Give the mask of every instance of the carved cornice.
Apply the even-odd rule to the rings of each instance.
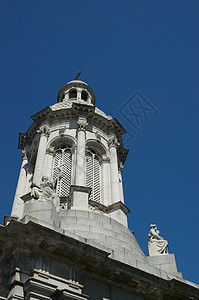
[[[95,110],[95,106],[87,104],[77,103],[73,102],[72,105],[72,109],[73,113],[81,115],[81,114],[91,118],[93,117]]]
[[[121,160],[122,164],[124,164],[129,151],[129,149],[127,149],[120,147],[122,148],[119,148],[118,154]]]
[[[23,132],[20,132],[19,135],[18,148],[20,149],[24,149],[26,142],[27,134]]]
[[[61,108],[54,111],[51,107],[47,107],[39,112],[32,116],[34,123],[30,127],[26,133],[21,132],[19,136],[19,146],[18,144],[19,149],[23,149],[27,144],[31,144],[34,137],[39,129],[40,123],[47,121],[51,124],[54,120],[58,119],[65,119],[69,120],[73,119],[77,119],[77,116],[85,116],[89,122],[91,121],[92,123],[101,128],[102,131],[106,132],[106,134],[117,134],[121,147],[122,147],[122,141],[121,136],[125,131],[121,124],[115,119],[109,119],[95,112],[95,106],[86,104],[86,105],[78,103],[72,103],[72,107],[66,108]]]

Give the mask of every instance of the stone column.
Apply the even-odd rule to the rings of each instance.
[[[38,132],[39,134],[40,132],[40,139],[39,144],[36,161],[34,172],[33,181],[33,185],[35,185],[39,186],[41,183],[44,169],[45,157],[46,152],[47,140],[50,134],[49,126],[45,125],[43,127],[42,126]]]
[[[46,157],[45,170],[44,174],[45,172],[45,176],[47,176],[49,180],[51,180],[52,174],[53,163],[53,159],[56,153],[54,149],[50,148],[49,147],[46,151]]]
[[[124,167],[122,163],[121,163],[119,167],[118,173],[119,177],[119,181],[120,193],[120,199],[124,204],[124,199],[123,186],[122,177],[122,173],[123,167]]]
[[[119,179],[118,172],[118,166],[117,151],[117,147],[119,144],[116,138],[111,138],[109,141],[110,162],[110,169],[111,187],[111,196],[112,204],[121,200],[120,197]]]
[[[110,190],[111,192],[110,183],[110,160],[107,156],[103,156],[102,159],[101,163],[102,173],[102,197],[103,203],[105,206],[109,206],[111,204],[110,200],[111,200]]]
[[[26,175],[27,173],[26,178],[25,190],[24,194],[26,194],[30,192],[31,190],[31,183],[32,179],[31,181],[32,175],[32,169],[31,171],[28,167],[27,170]]]
[[[88,94],[88,96],[87,103],[90,104],[91,104],[91,99],[92,99],[90,94]]]
[[[78,127],[77,130],[77,143],[76,160],[76,164],[75,181],[75,185],[80,186],[85,186],[85,177],[86,173],[85,164],[85,134],[87,123],[88,125],[86,118],[84,117],[79,117],[78,121],[77,122]]]
[[[85,117],[79,117],[78,121],[77,122],[78,127],[77,130],[77,142],[76,159],[75,180],[75,186],[71,185],[71,190],[70,192],[72,201],[71,205],[71,209],[78,209],[87,210],[88,208],[88,197],[90,190],[91,189],[86,187],[86,176],[85,155],[85,142],[86,138],[85,135],[86,127],[88,123]]]
[[[71,185],[74,185],[75,184],[75,180],[76,164],[76,152],[77,148],[76,145],[73,145],[72,150],[71,148],[72,156],[72,162],[71,177]]]
[[[77,88],[77,100],[81,100],[81,96],[82,90],[81,88]]]
[[[63,101],[65,101],[69,100],[69,92],[68,91],[66,92],[65,93]]]
[[[20,217],[22,213],[23,209],[23,201],[20,197],[24,195],[25,188],[26,182],[26,173],[28,162],[27,154],[25,150],[23,150],[22,153],[22,163],[19,177],[16,191],[12,209],[11,216]]]

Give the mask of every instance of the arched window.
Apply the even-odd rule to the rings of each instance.
[[[76,89],[71,89],[69,92],[69,99],[73,98],[77,98],[77,93]]]
[[[98,155],[93,149],[89,148],[87,149],[86,158],[86,186],[91,188],[91,192],[90,197],[89,199],[95,201],[100,202],[101,198],[101,172],[100,159]]]
[[[85,100],[85,102],[88,98],[88,95],[86,91],[82,91],[81,95],[81,99]]]
[[[57,184],[56,191],[58,196],[63,197],[68,197],[69,195],[71,183],[71,175],[72,161],[72,157],[71,148],[66,144],[65,144],[58,147],[57,146],[56,153],[54,158],[53,173],[53,180],[57,180]],[[60,170],[61,170],[62,176],[60,180],[58,179],[59,171]]]

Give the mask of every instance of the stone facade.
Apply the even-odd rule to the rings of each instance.
[[[70,82],[60,89],[57,99],[58,103],[48,107],[32,116],[34,122],[26,133],[20,133],[19,142],[19,147],[22,151],[22,164],[12,210],[11,216],[5,218],[4,226],[0,226],[0,299],[91,299],[95,300],[140,299],[197,299],[199,289],[197,285],[183,279],[182,274],[177,271],[174,254],[165,254],[146,257],[140,248],[132,232],[128,229],[127,218],[129,211],[124,202],[122,182],[122,168],[129,150],[123,148],[122,137],[125,131],[121,124],[115,119],[107,115],[95,106],[96,96],[92,89],[85,83],[79,80]]]

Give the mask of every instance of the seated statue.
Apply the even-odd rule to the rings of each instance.
[[[160,236],[159,235],[159,231],[157,230],[157,226],[154,224],[152,224],[150,225],[151,229],[148,235],[148,246],[149,256],[152,256],[164,254],[168,254],[168,242],[165,240]]]
[[[54,191],[54,187],[52,182],[47,178],[49,177],[43,176],[42,179],[42,184],[41,182],[40,187],[34,186],[31,191],[31,196],[33,196],[33,198],[38,199],[53,200],[53,199],[56,195]]]
[[[44,201],[51,201],[53,202],[55,206],[57,211],[59,211],[60,207],[60,199],[56,193],[55,191],[59,181],[61,180],[62,176],[61,166],[60,168],[58,165],[58,173],[57,178],[56,178],[52,181],[51,182],[47,176],[43,176],[42,178],[42,182],[40,185],[40,187],[36,186],[33,186],[31,190],[31,196],[36,199],[38,199]]]

